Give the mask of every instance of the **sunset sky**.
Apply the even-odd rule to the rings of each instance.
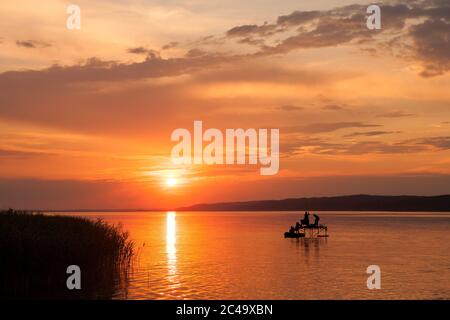
[[[364,193],[397,195],[402,194],[450,194],[450,4],[448,0],[381,2],[381,31],[366,28],[366,9],[370,1],[342,0],[246,0],[141,0],[57,1],[20,0],[0,2],[0,207],[56,209],[99,208],[174,208],[195,203]],[[205,128],[280,128],[280,172],[274,176],[261,176],[255,165],[213,166],[202,165],[176,166],[171,163],[170,152],[175,143],[169,140],[175,128],[192,129],[194,120],[202,120]],[[81,7],[81,30],[66,29],[66,8],[71,2]]]

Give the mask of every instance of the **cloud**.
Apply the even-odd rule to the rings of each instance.
[[[280,25],[294,25],[294,26],[303,24],[321,16],[323,12],[317,11],[295,11],[288,15],[279,16],[277,20],[277,24]]]
[[[389,112],[377,115],[377,117],[390,118],[394,118],[407,117],[414,116],[414,114],[406,113],[402,111],[391,111],[393,112]]]
[[[242,44],[246,44],[254,46],[264,46],[265,42],[264,43],[264,39],[256,39],[252,37],[246,37],[241,39],[237,41]]]
[[[146,55],[145,60],[140,62],[103,61],[97,58],[92,58],[83,63],[68,66],[56,65],[40,70],[7,72],[0,74],[0,105],[9,107],[0,109],[1,118],[75,129],[85,129],[102,131],[106,126],[119,132],[141,127],[145,121],[151,121],[156,125],[165,120],[163,116],[172,112],[177,115],[182,113],[174,110],[199,110],[208,103],[212,105],[217,101],[199,101],[186,93],[189,86],[223,82],[262,82],[284,84],[300,83],[306,86],[322,85],[346,77],[342,73],[331,75],[308,69],[296,70],[277,63],[267,63],[266,54],[281,52],[285,49],[335,45],[356,39],[371,37],[373,33],[360,26],[366,22],[362,5],[344,7],[327,11],[303,13],[299,11],[278,18],[274,24],[246,25],[230,29],[228,33],[231,38],[250,37],[269,37],[272,32],[280,33],[288,28],[291,35],[273,47],[265,47],[253,54],[240,54],[209,52],[201,48],[193,48],[183,57],[164,59],[156,52],[141,45],[128,49],[129,53]],[[330,132],[345,128],[367,128],[380,126],[343,119],[339,122],[312,124],[286,128],[287,132],[314,133]],[[415,9],[405,6],[382,6],[388,16],[394,12],[402,17],[429,17],[444,19],[446,12],[429,9],[426,13],[416,5]],[[156,85],[156,79],[183,77],[187,75],[189,79],[184,86],[174,82],[167,85]],[[340,110],[343,105],[330,103],[324,106],[323,110]],[[288,111],[300,111],[292,106],[279,110]],[[388,29],[399,31],[400,27],[387,25]],[[131,86],[142,80],[147,86]],[[391,112],[390,117],[401,116]],[[286,102],[277,100],[276,105]],[[153,119],[146,120],[151,114]]]
[[[244,60],[243,56],[214,55],[206,53],[200,56],[164,59],[160,57],[147,57],[144,61],[123,63],[116,61],[105,61],[95,58],[88,59],[86,62],[70,66],[56,65],[40,70],[9,71],[0,74],[0,105],[5,107],[0,108],[0,119],[7,121],[17,121],[71,132],[133,137],[139,136],[153,139],[170,134],[166,132],[174,122],[186,114],[193,115],[199,113],[207,107],[213,112],[215,104],[208,101],[202,101],[188,94],[188,88],[208,80],[194,77],[201,72],[214,73],[217,68],[238,65]]]
[[[351,137],[368,136],[377,136],[389,134],[400,133],[400,131],[369,131],[367,132],[356,132],[349,134],[343,136],[346,137]]]
[[[3,158],[25,158],[41,156],[48,156],[53,154],[45,152],[26,151],[14,150],[4,149],[0,149],[0,159]]]
[[[84,63],[68,66],[54,65],[48,68],[40,70],[18,71],[13,71],[5,72],[0,74],[0,83],[3,88],[20,85],[25,86],[35,84],[60,86],[65,84],[88,81],[115,81],[134,80],[146,78],[156,78],[168,76],[175,76],[203,69],[223,63],[235,61],[241,56],[227,56],[203,54],[204,55],[191,57],[164,59],[158,56],[149,55],[145,61],[132,63],[123,63],[115,61],[104,61],[94,57],[86,60]]]
[[[320,20],[317,25],[316,28],[310,31],[304,30],[293,36],[288,37],[275,46],[268,46],[264,48],[264,54],[279,54],[288,53],[294,50],[336,46],[347,43],[358,38],[368,38],[372,37],[372,34],[368,33],[363,24],[364,18],[362,15],[358,17],[354,16],[347,19],[338,19],[329,17],[325,17]]]
[[[375,154],[392,154],[413,153],[422,152],[428,150],[427,146],[407,143],[390,143],[379,141],[360,141],[352,143],[335,143],[318,140],[313,141],[299,141],[296,147],[291,147],[291,154],[305,154],[328,155],[352,155]]]
[[[16,45],[20,47],[29,48],[45,48],[51,46],[50,44],[44,42],[33,40],[18,40],[17,42],[16,40]]]
[[[227,94],[217,99],[204,98],[203,93],[207,90],[218,90],[222,85],[227,86],[246,85],[268,87],[272,85],[289,88],[295,85],[306,87],[319,87],[323,85],[331,85],[339,80],[355,76],[346,74],[295,68],[276,62],[267,63],[268,58],[252,59],[252,56],[244,55],[214,54],[198,50],[179,58],[146,57],[144,61],[134,62],[105,61],[97,58],[92,58],[75,65],[56,65],[40,70],[9,71],[0,74],[0,105],[9,107],[0,108],[0,119],[38,125],[63,131],[92,135],[103,134],[109,136],[118,136],[151,139],[166,138],[172,125],[183,119],[199,116],[206,120],[224,120],[220,110],[231,110],[245,103],[248,111],[255,110],[256,99],[246,102],[241,98],[233,100],[234,105],[230,106],[231,101]],[[274,97],[273,101],[266,101],[258,115],[258,119],[265,122],[269,115],[273,117],[275,107],[291,101]],[[254,112],[249,119],[230,117],[231,122],[245,123],[249,126],[254,126],[255,116]],[[292,105],[279,109],[288,112],[300,111],[300,107]]]
[[[175,41],[171,42],[167,44],[162,47],[163,50],[168,50],[179,46],[179,43],[177,42],[173,42]]]
[[[308,133],[310,134],[315,133],[319,133],[332,132],[340,129],[353,128],[362,128],[379,127],[382,125],[372,124],[367,124],[359,122],[333,122],[329,123],[315,123],[306,125],[298,126],[287,127],[281,130],[287,133]]]
[[[274,46],[264,46],[262,53],[267,54],[274,54],[287,53],[293,50],[303,48],[315,48],[320,47],[333,46],[345,43],[359,37],[371,37],[372,33],[369,33],[365,25],[365,18],[362,10],[363,6],[342,7],[341,11],[295,11],[291,14],[278,17],[276,24],[252,25],[246,25],[233,28],[228,31],[226,35],[234,37],[268,36],[285,31],[288,35],[293,27],[297,27],[297,34],[287,37]]]
[[[147,55],[147,59],[151,60],[152,59],[161,59],[160,53],[157,51],[152,49],[148,49],[144,47],[140,46],[141,47],[136,47],[130,48],[126,51],[129,53],[136,54],[143,54]]]
[[[449,150],[450,148],[450,136],[445,136],[441,137],[431,137],[414,140],[412,141],[420,145],[425,145],[434,147],[440,150]]]
[[[326,110],[334,111],[346,109],[343,106],[335,104],[327,104],[329,105],[322,106],[321,109]]]
[[[390,1],[380,4],[382,16],[382,28],[378,30],[368,30],[366,26],[366,5],[351,5],[323,11],[295,11],[287,15],[279,16],[274,24],[265,23],[261,25],[245,25],[234,27],[227,31],[226,36],[233,38],[242,38],[238,42],[251,44],[261,47],[260,55],[285,54],[294,50],[337,46],[345,44],[363,45],[371,44],[363,49],[372,55],[376,47],[383,47],[387,48],[386,52],[397,52],[396,56],[400,58],[418,60],[424,67],[420,75],[424,77],[440,76],[450,69],[450,5],[449,1],[431,0],[411,1],[406,4],[400,4]],[[285,36],[272,45],[265,45],[272,35],[280,33]]]
[[[414,41],[417,58],[425,62],[425,68],[421,73],[422,76],[429,77],[441,75],[450,70],[450,12],[445,19],[428,20],[419,25],[413,26],[410,35]]]
[[[186,53],[184,57],[187,58],[198,58],[206,56],[208,56],[208,52],[201,49],[196,48],[192,48],[194,49],[191,49]]]
[[[277,32],[277,26],[272,24],[268,24],[266,23],[262,25],[243,25],[234,27],[230,29],[225,33],[229,37],[245,37],[251,35],[268,36],[272,35]]]
[[[138,54],[146,54],[148,53],[148,49],[144,47],[135,47],[134,48],[130,48],[126,51],[129,53]]]
[[[398,141],[360,141],[348,143],[337,143],[326,140],[314,138],[303,139],[299,139],[292,141],[285,147],[284,151],[291,155],[302,154],[331,155],[352,155],[375,154],[405,154],[427,152],[431,150],[438,151],[442,151],[450,149],[450,137],[428,137]],[[374,131],[374,132],[359,133],[346,135],[346,137],[357,136],[375,136],[394,133],[399,133],[397,132]]]

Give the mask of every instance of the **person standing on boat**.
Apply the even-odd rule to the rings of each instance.
[[[306,211],[304,215],[303,221],[302,219],[300,222],[301,225],[309,226],[309,213]]]
[[[317,227],[319,224],[320,217],[316,214],[313,215],[315,219],[314,223],[314,227],[315,225]]]

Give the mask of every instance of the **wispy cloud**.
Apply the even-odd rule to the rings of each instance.
[[[332,132],[340,129],[353,128],[364,128],[379,127],[382,125],[374,124],[370,124],[358,122],[329,122],[327,123],[315,123],[306,125],[287,127],[282,130],[283,132],[292,133],[317,133]]]
[[[345,107],[341,105],[335,104],[329,104],[322,106],[321,109],[326,110],[334,111],[341,110],[345,109]]]
[[[343,155],[354,155],[377,154],[405,154],[427,152],[431,150],[444,151],[450,149],[450,137],[430,137],[428,138],[423,138],[394,141],[358,141],[350,143],[333,142],[322,139],[298,139],[295,143],[291,142],[289,149],[285,151],[291,154],[303,154],[332,155],[336,156]],[[376,132],[373,134],[358,133],[355,135],[347,135],[347,137],[356,136],[378,136],[386,134],[397,133],[397,132]]]
[[[48,156],[53,154],[45,152],[25,151],[20,150],[4,149],[0,149],[0,158],[7,158],[5,157],[12,158],[25,158],[43,156]]]
[[[29,49],[44,48],[52,46],[48,43],[40,41],[34,40],[19,40],[15,42],[18,47],[31,48]]]
[[[390,118],[394,118],[409,117],[414,116],[414,114],[408,113],[401,111],[394,111],[390,112],[384,113],[377,115],[377,117]]]
[[[399,131],[370,131],[366,132],[354,132],[343,136],[346,137],[352,137],[369,136],[377,136],[389,134],[402,133]]]

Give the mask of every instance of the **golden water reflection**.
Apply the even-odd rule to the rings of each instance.
[[[166,217],[166,250],[167,256],[168,272],[169,276],[176,275],[176,263],[177,259],[176,252],[176,212],[167,212]]]
[[[168,283],[167,292],[167,296],[170,298],[181,299],[185,298],[182,292],[180,292],[180,285],[181,285],[178,272],[177,271],[177,252],[176,243],[177,239],[176,216],[176,212],[171,211],[166,213],[166,244],[167,266],[167,279]]]

